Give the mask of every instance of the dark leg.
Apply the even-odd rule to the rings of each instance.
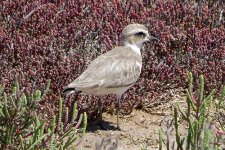
[[[117,128],[115,129],[120,130],[121,130],[120,126],[119,125],[119,115],[120,105],[121,95],[117,95],[116,109],[117,119]]]
[[[100,97],[98,100],[98,119],[101,124],[102,122],[102,103]]]
[[[102,120],[102,112],[103,106],[102,105],[101,98],[99,98],[98,103],[98,121],[101,128],[101,129],[106,130],[107,130],[107,128],[104,124]]]

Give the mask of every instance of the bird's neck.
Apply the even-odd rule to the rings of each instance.
[[[127,43],[125,43],[124,46],[131,48],[133,51],[140,55],[141,55],[140,48],[141,50],[141,45],[139,48],[139,45]]]

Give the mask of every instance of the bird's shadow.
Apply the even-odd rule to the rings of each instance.
[[[108,131],[112,130],[116,130],[116,125],[111,122],[102,120],[100,124],[100,122],[89,122],[86,129],[87,132],[94,132],[98,130]]]

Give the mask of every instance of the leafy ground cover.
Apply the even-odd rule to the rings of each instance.
[[[29,95],[37,90],[44,91],[49,79],[51,79],[51,83],[47,94],[39,103],[40,109],[37,111],[47,120],[56,113],[58,113],[58,101],[63,87],[77,77],[94,58],[119,44],[119,35],[124,26],[130,23],[141,23],[146,25],[152,35],[161,40],[158,42],[152,42],[145,44],[142,50],[143,62],[143,67],[141,76],[136,85],[132,88],[123,96],[122,107],[123,111],[129,111],[135,108],[140,108],[144,111],[150,105],[158,100],[165,100],[161,96],[172,89],[187,88],[188,82],[187,75],[190,70],[193,74],[193,91],[197,90],[199,84],[198,80],[200,75],[204,75],[205,79],[205,92],[208,93],[215,88],[215,96],[219,96],[225,82],[225,77],[224,73],[225,67],[225,48],[224,41],[225,37],[224,18],[224,1],[219,0],[215,1],[207,0],[198,1],[192,0],[188,1],[184,0],[180,1],[165,0],[151,1],[141,1],[137,0],[131,1],[114,0],[114,1],[103,0],[91,1],[85,0],[81,1],[67,0],[42,0],[38,1],[20,0],[11,1],[7,0],[1,0],[0,6],[0,82],[7,96],[9,96],[12,90],[14,79],[17,78],[22,91],[25,95]],[[88,118],[94,121],[97,111],[98,98],[77,93],[70,97],[63,97],[63,108],[73,108],[75,100],[77,103],[77,107],[80,113],[87,112]],[[111,95],[103,97],[104,111],[113,112],[115,98]],[[72,110],[68,110],[68,115],[72,117]]]

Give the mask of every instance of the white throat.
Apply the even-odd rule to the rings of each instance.
[[[130,48],[135,52],[140,55],[141,55],[140,48],[136,45],[134,45],[127,43],[124,45]]]

